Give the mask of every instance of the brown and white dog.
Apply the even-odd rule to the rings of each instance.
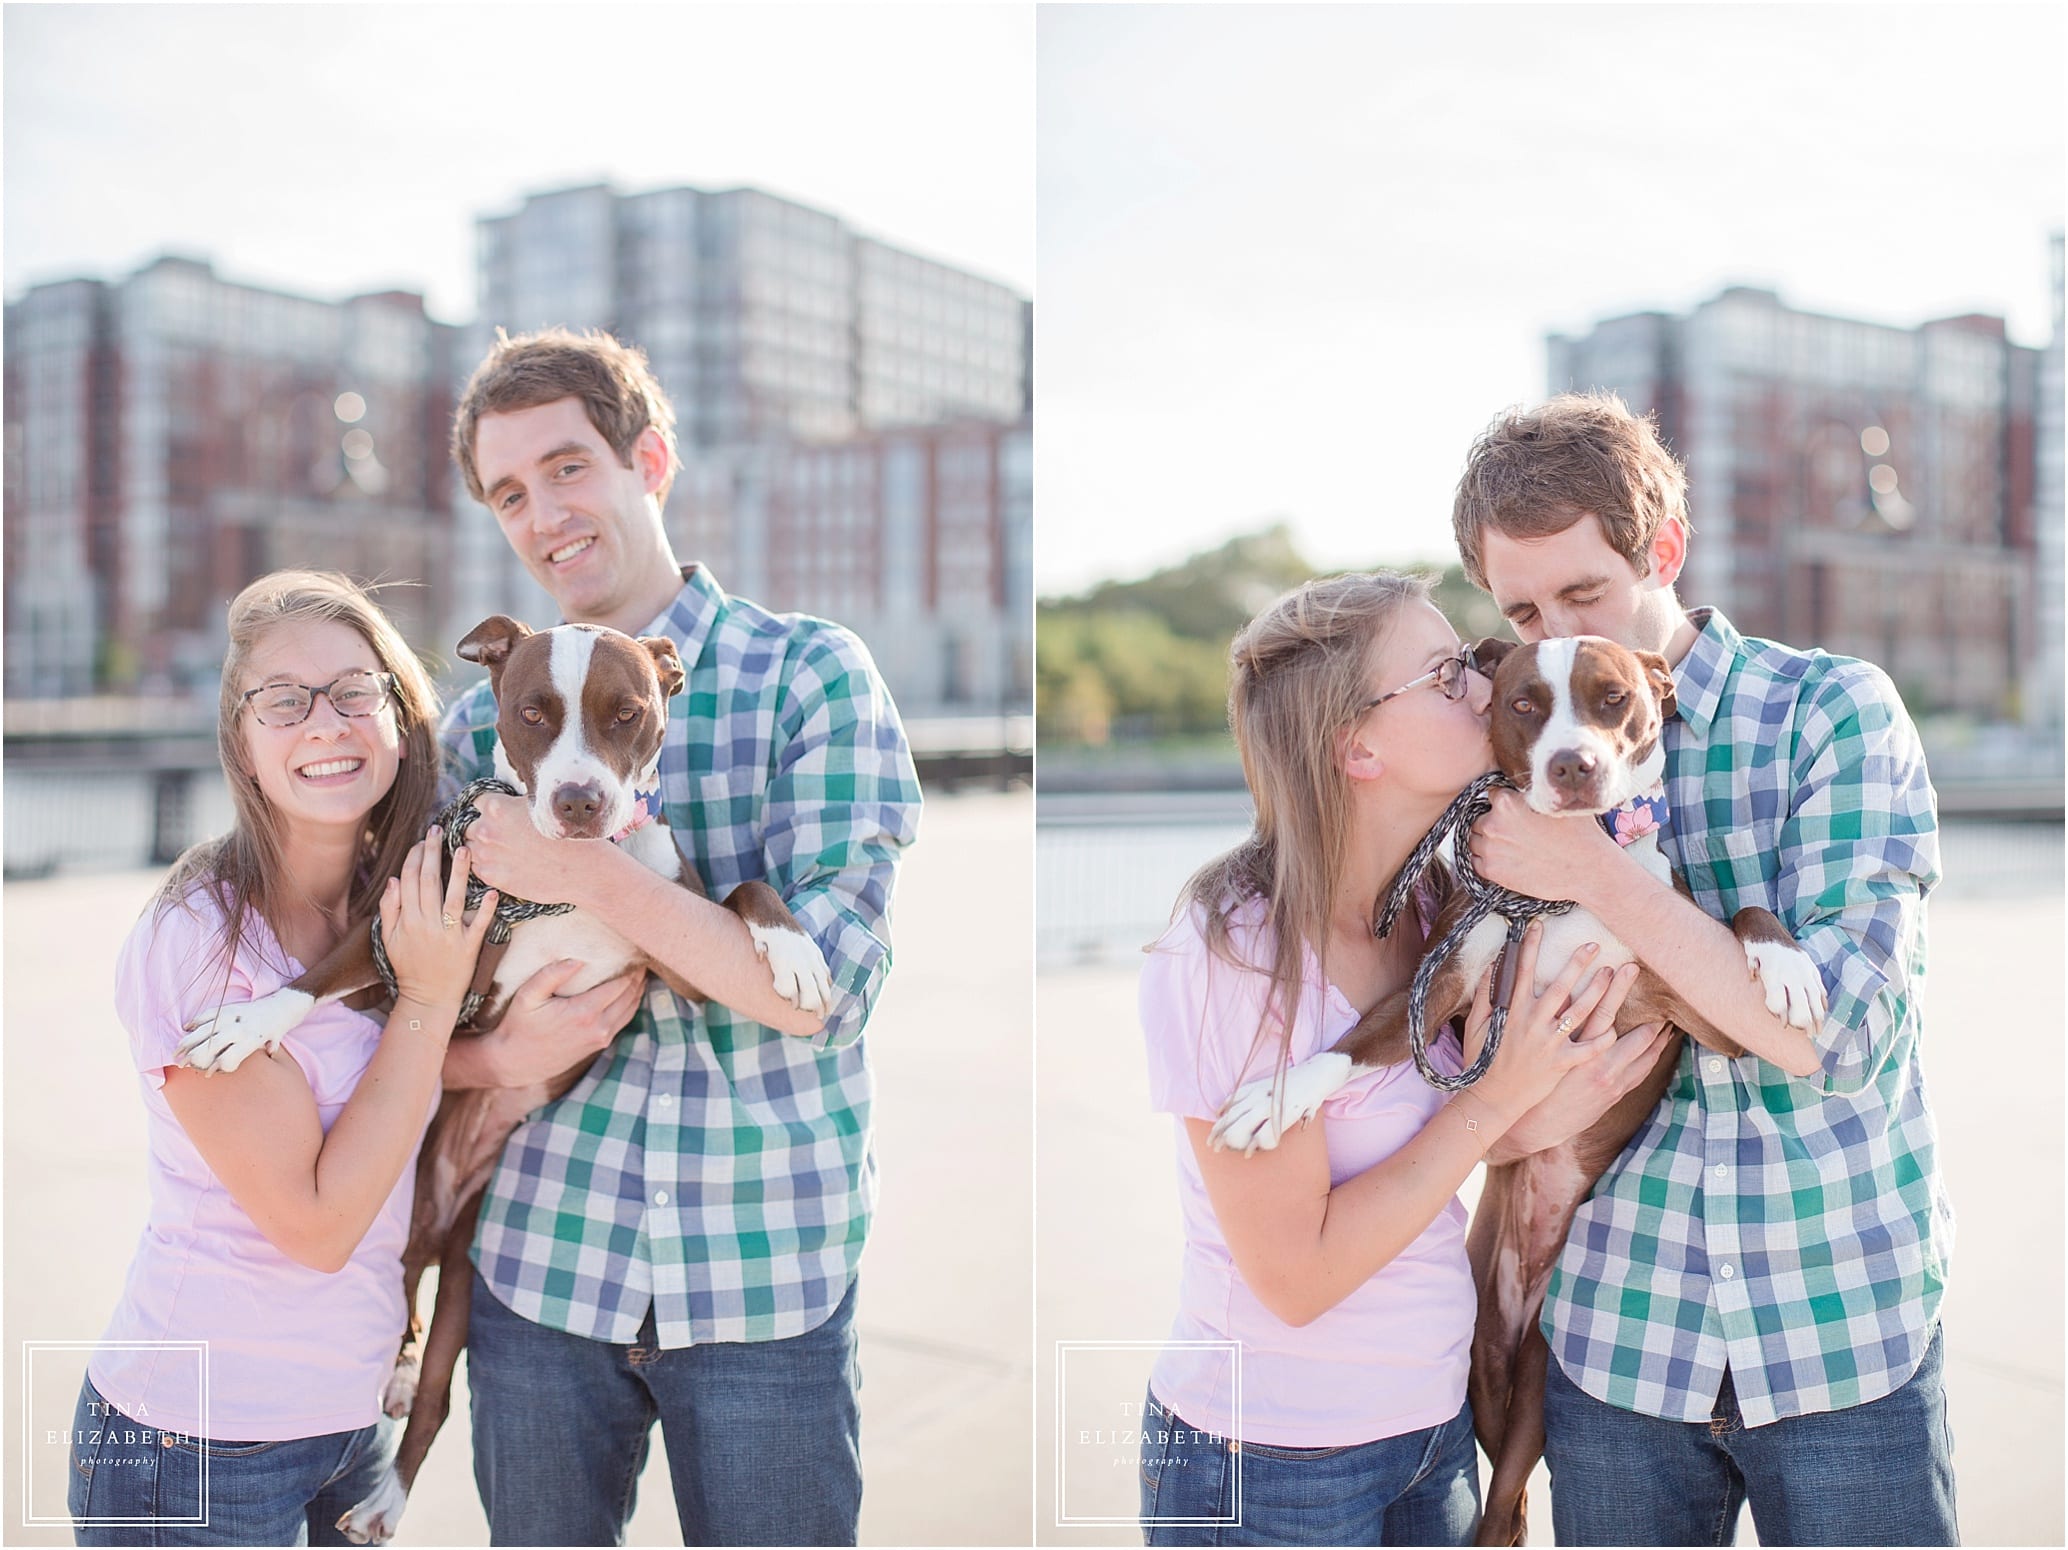
[[[531,822],[549,837],[615,842],[648,868],[701,895],[704,889],[664,822],[646,817],[640,797],[657,791],[670,700],[686,678],[673,642],[661,637],[636,639],[600,626],[572,624],[537,633],[505,616],[494,616],[472,631],[458,646],[460,656],[489,668],[497,709],[496,773],[525,794]],[[532,1112],[564,1095],[594,1062],[587,1059],[548,1082],[521,1088],[448,1091],[422,1142],[403,1278],[409,1326],[382,1402],[391,1415],[410,1415],[395,1464],[376,1491],[340,1519],[338,1527],[358,1544],[391,1539],[419,1467],[448,1411],[453,1369],[466,1338],[472,1287],[467,1252],[480,1199],[509,1134]],[[559,993],[575,994],[640,965],[688,999],[703,1000],[696,988],[578,908],[515,922],[507,948],[494,962],[485,948],[473,986],[483,997],[468,1033],[486,1033],[500,1022],[515,988],[548,963],[572,959],[584,965]],[[232,1069],[255,1049],[273,1047],[317,1005],[360,995],[381,985],[364,922],[332,954],[287,987],[255,1002],[221,1008],[182,1045],[184,1063],[202,1069]],[[769,884],[748,881],[733,889],[722,905],[744,921],[782,996],[803,1011],[825,1012],[831,1004],[831,981],[823,956]],[[433,1264],[441,1268],[429,1337],[415,1313],[420,1277]]]
[[[1479,1300],[1469,1387],[1478,1437],[1493,1466],[1479,1544],[1522,1544],[1525,1536],[1524,1486],[1543,1449],[1543,1397],[1549,1351],[1537,1320],[1551,1274],[1578,1206],[1658,1103],[1677,1065],[1682,1040],[1671,1036],[1644,1080],[1580,1136],[1513,1163],[1489,1167],[1467,1242]],[[1665,658],[1593,636],[1520,645],[1491,639],[1474,644],[1474,660],[1493,676],[1490,732],[1497,766],[1536,812],[1602,822],[1646,869],[1686,891],[1658,846],[1654,806],[1663,806],[1662,720],[1674,710],[1673,674]],[[1213,1144],[1249,1150],[1275,1145],[1285,1129],[1311,1116],[1344,1083],[1409,1055],[1408,991],[1381,1000],[1334,1048],[1285,1071],[1282,1095],[1272,1079],[1249,1083],[1233,1095],[1213,1130]],[[1739,911],[1731,924],[1772,1013],[1796,1027],[1813,1030],[1826,1012],[1825,990],[1815,965],[1771,912],[1755,907]],[[1425,1013],[1432,1029],[1465,1011],[1502,950],[1507,924],[1495,915],[1482,922],[1433,978]],[[1615,1020],[1618,1033],[1659,1020],[1729,1057],[1744,1053],[1647,967],[1632,986]],[[1538,976],[1547,983],[1583,942],[1601,945],[1591,969],[1618,967],[1634,956],[1596,918],[1577,908],[1544,919]],[[1428,941],[1440,941],[1472,901],[1458,888],[1438,916]]]

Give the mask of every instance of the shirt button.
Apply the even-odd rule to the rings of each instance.
[[[1724,1062],[1719,1058],[1710,1058],[1707,1063],[1710,1075],[1722,1075],[1724,1068]]]
[[[1726,1165],[1718,1164],[1714,1169],[1714,1176],[1719,1179],[1727,1177],[1728,1170]]]
[[[658,1102],[660,1106],[665,1107],[672,1105],[672,1095],[664,1093],[659,1095]]]
[[[1734,1275],[1734,1269],[1732,1265],[1728,1263],[1724,1263],[1719,1268],[1719,1273],[1722,1278],[1726,1280],[1732,1279]]]
[[[668,1202],[669,1197],[665,1190],[655,1191],[654,1200],[654,1204],[658,1206],[665,1206]]]

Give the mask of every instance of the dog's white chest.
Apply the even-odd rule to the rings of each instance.
[[[577,909],[560,914],[537,916],[514,926],[507,950],[495,971],[495,995],[476,1020],[487,1025],[498,1019],[511,994],[539,969],[566,958],[582,965],[557,995],[577,994],[619,974],[636,962],[644,963],[647,956],[591,913]],[[655,820],[629,835],[619,846],[652,871],[673,878],[682,865],[667,825]]]
[[[1563,913],[1542,916],[1544,931],[1537,962],[1537,988],[1539,992],[1563,971],[1573,953],[1586,943],[1596,943],[1600,949],[1587,973],[1600,968],[1613,969],[1635,958],[1631,950],[1591,913],[1577,906]],[[1476,983],[1493,964],[1507,935],[1506,918],[1492,914],[1472,931],[1460,949],[1471,983]],[[1630,855],[1661,881],[1671,884],[1671,865],[1651,836],[1645,836],[1625,847]]]
[[[1562,914],[1542,916],[1544,931],[1537,959],[1537,988],[1539,992],[1565,968],[1573,952],[1588,942],[1597,943],[1600,949],[1590,969],[1617,967],[1633,958],[1631,951],[1591,914],[1577,906]],[[1470,934],[1459,950],[1470,984],[1477,984],[1493,965],[1507,936],[1508,922],[1497,914],[1488,916]]]

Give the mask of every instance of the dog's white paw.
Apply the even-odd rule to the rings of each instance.
[[[1762,985],[1768,1011],[1797,1029],[1814,1030],[1822,1021],[1828,1009],[1827,990],[1813,960],[1797,946],[1777,942],[1747,942],[1744,947],[1751,971]]]
[[[384,1544],[393,1538],[407,1502],[407,1495],[392,1465],[384,1473],[380,1483],[371,1494],[337,1519],[336,1528],[355,1544]]]
[[[419,1361],[413,1358],[400,1357],[382,1390],[381,1403],[384,1413],[397,1419],[409,1416],[419,1384],[421,1370]]]
[[[1210,1142],[1215,1149],[1240,1149],[1247,1155],[1274,1148],[1286,1132],[1318,1112],[1324,1101],[1348,1082],[1354,1069],[1350,1056],[1329,1050],[1293,1066],[1285,1074],[1285,1090],[1282,1103],[1274,1096],[1275,1081],[1267,1078],[1247,1083],[1231,1096],[1211,1131]]]
[[[831,1009],[832,991],[830,973],[820,950],[809,936],[795,929],[765,927],[748,924],[757,952],[768,962],[776,992],[801,1011],[823,1015]]]
[[[283,989],[251,1002],[220,1007],[217,1012],[192,1024],[175,1052],[181,1064],[204,1071],[234,1072],[249,1055],[262,1048],[270,1050],[278,1046],[283,1036],[301,1023],[315,1003],[313,997],[302,991]]]

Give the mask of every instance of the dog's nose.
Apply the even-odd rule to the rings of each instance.
[[[1555,786],[1570,788],[1581,785],[1591,778],[1599,763],[1593,754],[1575,749],[1556,751],[1548,760],[1547,773],[1550,780]]]
[[[592,821],[602,806],[602,792],[595,785],[564,785],[556,790],[553,797],[553,808],[563,822],[572,825],[586,824]]]

